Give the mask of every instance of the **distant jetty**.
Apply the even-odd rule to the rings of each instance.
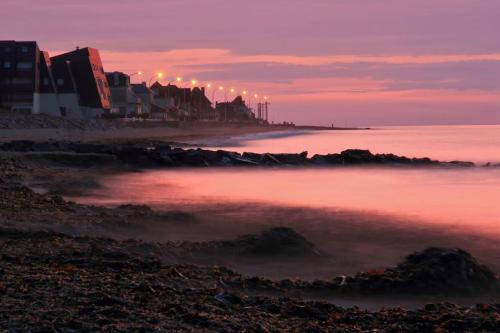
[[[247,152],[242,154],[235,152],[222,150],[190,149],[181,148],[162,143],[118,144],[98,144],[75,142],[58,141],[38,142],[22,140],[8,142],[0,145],[0,151],[12,152],[35,153],[38,158],[43,158],[69,164],[93,164],[118,162],[137,167],[233,167],[239,166],[250,167],[281,166],[337,166],[360,165],[413,166],[437,166],[474,167],[475,163],[464,161],[439,161],[428,158],[412,158],[390,154],[373,154],[369,150],[351,149],[336,153],[323,155],[317,154],[309,158],[307,152],[291,154],[287,153],[266,153],[262,154]]]

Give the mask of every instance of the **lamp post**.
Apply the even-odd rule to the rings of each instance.
[[[211,112],[210,112],[213,101],[213,97],[211,101],[209,100],[210,101],[210,105],[206,113],[207,119],[209,122],[211,119]],[[210,90],[212,86],[211,83],[207,83],[206,86],[207,92],[209,88]]]
[[[242,92],[244,103],[245,101],[245,99],[248,93],[246,90],[243,90]]]
[[[164,74],[160,72],[156,74],[150,78],[148,86],[151,87],[151,81],[155,78],[161,79],[162,78]]]
[[[227,107],[228,109],[229,101],[227,99],[227,94],[226,96],[226,102],[225,100],[226,105],[225,112],[225,119],[226,123],[228,121],[227,116],[227,111],[228,113]],[[230,88],[229,93],[229,99],[231,99],[235,91],[235,89],[234,88]]]
[[[223,90],[224,92],[224,87],[223,86],[219,86],[218,89],[218,91],[222,92]],[[220,118],[219,119],[220,121]]]
[[[257,106],[258,118],[261,119],[262,117],[261,110],[259,109],[258,100],[258,94],[254,94],[253,96],[252,103],[255,99],[257,102]]]
[[[268,124],[269,124],[268,119],[268,101],[267,103],[268,97],[266,96],[264,96],[264,102],[265,100],[264,107],[265,115],[265,119],[267,123]]]
[[[196,87],[197,81],[196,79],[192,79],[191,82],[191,91],[190,89],[191,97],[191,105],[193,105],[194,101],[194,88]],[[200,111],[199,108],[199,104],[196,113],[199,118]]]
[[[137,71],[139,72],[130,73],[132,74],[126,74],[130,77],[137,75],[141,75],[144,73],[141,71]]]

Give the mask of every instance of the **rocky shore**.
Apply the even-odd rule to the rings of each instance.
[[[337,153],[322,155],[315,155],[309,158],[307,152],[295,154],[260,154],[247,152],[242,154],[235,152],[220,150],[215,151],[202,149],[187,149],[176,147],[159,142],[152,142],[129,144],[98,144],[58,141],[38,142],[21,140],[4,143],[0,145],[0,151],[9,152],[36,153],[41,157],[67,163],[110,163],[114,160],[118,162],[138,167],[219,167],[242,166],[248,167],[271,166],[332,166],[355,165],[427,166],[448,166],[471,167],[475,163],[462,161],[438,161],[427,158],[411,158],[389,154],[372,154],[369,150],[352,149]]]
[[[221,267],[211,267],[163,264],[154,245],[131,240],[121,242],[103,238],[74,237],[48,232],[29,232],[1,228],[0,233],[1,258],[0,265],[0,328],[7,331],[105,331],[121,332],[130,331],[268,332],[375,332],[497,332],[500,325],[500,304],[480,304],[470,307],[461,307],[450,303],[430,304],[419,310],[406,310],[401,308],[383,309],[377,312],[370,312],[357,308],[342,308],[328,302],[308,301],[290,291],[299,289],[305,293],[310,290],[327,292],[333,288],[344,288],[342,283],[330,282],[273,281],[245,277]],[[433,249],[412,256],[427,257],[426,269],[429,275],[421,283],[432,283],[432,273],[439,269],[428,262],[451,255],[446,261],[453,264],[455,255],[459,264],[472,258],[457,250],[439,250]],[[486,269],[470,262],[464,270],[479,269],[461,281],[474,288],[477,279],[482,282],[497,283]],[[413,265],[415,257],[409,257],[396,269],[407,275],[404,265]],[[450,271],[445,267],[441,275],[451,273],[450,279],[440,280],[440,284],[456,278],[456,267]],[[366,278],[357,276],[347,279],[354,281]],[[370,274],[374,283],[376,274]]]
[[[489,299],[500,299],[499,277],[465,250],[449,248],[429,248],[409,255],[396,266],[382,269],[377,268],[349,276],[333,276],[326,280],[274,279],[241,275],[217,264],[229,258],[233,260],[265,260],[322,263],[323,255],[306,237],[289,228],[275,228],[230,239],[198,242],[145,242],[134,237],[140,225],[149,226],[154,233],[155,222],[173,226],[177,223],[194,223],[196,216],[180,211],[158,212],[148,206],[126,205],[111,208],[91,206],[70,202],[51,192],[38,193],[26,186],[27,180],[50,175],[61,178],[64,170],[81,175],[83,169],[71,168],[67,165],[94,165],[107,161],[112,165],[123,162],[132,166],[175,165],[201,166],[186,157],[194,154],[213,156],[209,166],[224,166],[223,160],[232,158],[252,161],[258,165],[308,165],[313,159],[303,155],[272,155],[280,164],[265,155],[233,155],[229,152],[209,152],[205,150],[181,149],[157,145],[94,145],[64,142],[55,143],[11,142],[1,146],[0,173],[0,329],[7,331],[80,331],[243,332],[498,332],[500,325],[500,304],[493,302],[471,306],[460,306],[449,303],[429,304],[416,310],[397,307],[368,311],[361,307],[339,307],[335,302],[346,297],[365,299],[394,297],[417,298],[423,295],[449,297],[474,297],[487,294]],[[347,163],[385,163],[395,158],[355,151],[342,153],[332,159],[332,166]],[[169,164],[156,160],[162,153],[179,162]],[[400,158],[410,165],[421,165],[413,159]],[[43,155],[43,163],[26,155]],[[132,152],[140,157],[131,159]],[[442,164],[429,160],[432,165]]]

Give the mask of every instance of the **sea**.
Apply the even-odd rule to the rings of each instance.
[[[330,279],[335,276],[355,274],[364,271],[395,266],[409,254],[429,247],[462,248],[496,272],[500,272],[500,125],[490,126],[454,126],[382,127],[365,130],[280,131],[214,139],[203,142],[203,148],[262,153],[299,153],[307,150],[309,155],[335,153],[348,149],[367,149],[374,153],[390,153],[412,157],[427,157],[443,161],[472,161],[476,167],[424,167],[378,166],[222,168],[184,168],[150,170],[101,176],[102,187],[83,197],[71,198],[79,202],[112,207],[123,204],[146,204],[157,210],[186,212],[196,217],[192,221],[167,222],[147,235],[137,228],[137,237],[151,241],[194,241],[229,240],[242,235],[253,234],[275,227],[289,227],[311,241],[322,258],[321,263],[305,260],[276,260],[268,258],[230,260],[221,258],[216,262],[248,276],[264,276],[272,278]],[[425,297],[418,300],[392,299],[363,302],[365,307],[396,306],[417,307],[427,303],[443,301],[440,297]],[[465,304],[495,301],[486,297],[453,301]],[[350,306],[360,301],[335,299],[336,304]]]
[[[340,274],[351,274],[373,268],[394,266],[410,253],[430,247],[463,248],[496,271],[500,271],[500,163],[500,126],[457,126],[383,127],[366,130],[279,131],[216,139],[203,142],[203,148],[262,153],[299,153],[307,150],[309,155],[335,153],[348,149],[367,149],[374,153],[390,153],[412,157],[427,157],[443,161],[473,161],[476,167],[418,167],[384,166],[213,168],[158,169],[104,176],[100,179],[103,187],[84,197],[70,198],[83,203],[110,206],[125,204],[146,204],[158,210],[185,211],[195,214],[199,218],[195,224],[179,224],[174,228],[166,226],[147,239],[155,241],[202,241],[229,239],[278,226],[292,228],[315,244],[317,249],[332,259],[327,266],[283,266],[280,272],[274,262],[267,266],[260,262],[250,267],[235,262],[229,265],[240,272],[275,277],[328,278]]]
[[[329,208],[388,214],[413,223],[418,219],[419,223],[443,225],[455,228],[466,228],[500,238],[500,165],[500,145],[500,125],[490,126],[447,126],[383,127],[366,130],[308,131],[279,131],[212,140],[204,143],[206,149],[222,149],[240,152],[275,153],[296,153],[307,151],[309,155],[341,152],[346,149],[367,149],[374,153],[390,153],[412,157],[427,157],[443,161],[473,161],[477,166],[472,168],[447,168],[365,167],[302,168],[292,167],[248,169],[242,168],[184,169],[156,170],[132,174],[120,175],[104,179],[105,188],[93,202],[110,205],[131,202],[157,205],[205,202],[246,202],[315,208]]]

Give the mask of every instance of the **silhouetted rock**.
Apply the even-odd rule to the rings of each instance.
[[[493,288],[498,287],[498,281],[494,273],[487,267],[478,263],[476,259],[464,250],[458,249],[429,248],[423,251],[412,254],[396,267],[384,270],[376,270],[359,274],[352,278],[347,278],[347,289],[352,289],[362,291],[405,293],[446,294],[476,294],[482,292],[487,292]]]
[[[231,241],[223,241],[219,244],[224,248],[229,249],[243,255],[268,256],[313,256],[317,255],[313,244],[292,229],[283,227],[275,228],[254,235],[246,235]]]
[[[270,153],[260,154],[247,152],[242,155],[236,152],[225,151],[221,150],[215,151],[200,149],[191,149],[173,148],[164,144],[151,145],[141,144],[92,144],[76,142],[55,141],[41,142],[24,141],[8,142],[0,145],[0,150],[22,152],[34,152],[43,153],[50,160],[68,164],[89,164],[88,157],[93,156],[105,162],[109,161],[103,157],[110,156],[118,161],[135,166],[143,167],[176,166],[201,167],[216,166],[228,167],[233,166],[274,166],[289,165],[293,166],[316,165],[369,165],[373,164],[382,165],[435,166],[441,165],[446,166],[469,167],[475,164],[461,161],[442,162],[427,158],[409,158],[392,154],[372,154],[369,150],[353,149],[346,150],[336,154],[315,155],[311,158],[307,157],[307,152],[296,154]],[[58,153],[63,155],[58,159]],[[87,155],[87,160],[83,157]]]

